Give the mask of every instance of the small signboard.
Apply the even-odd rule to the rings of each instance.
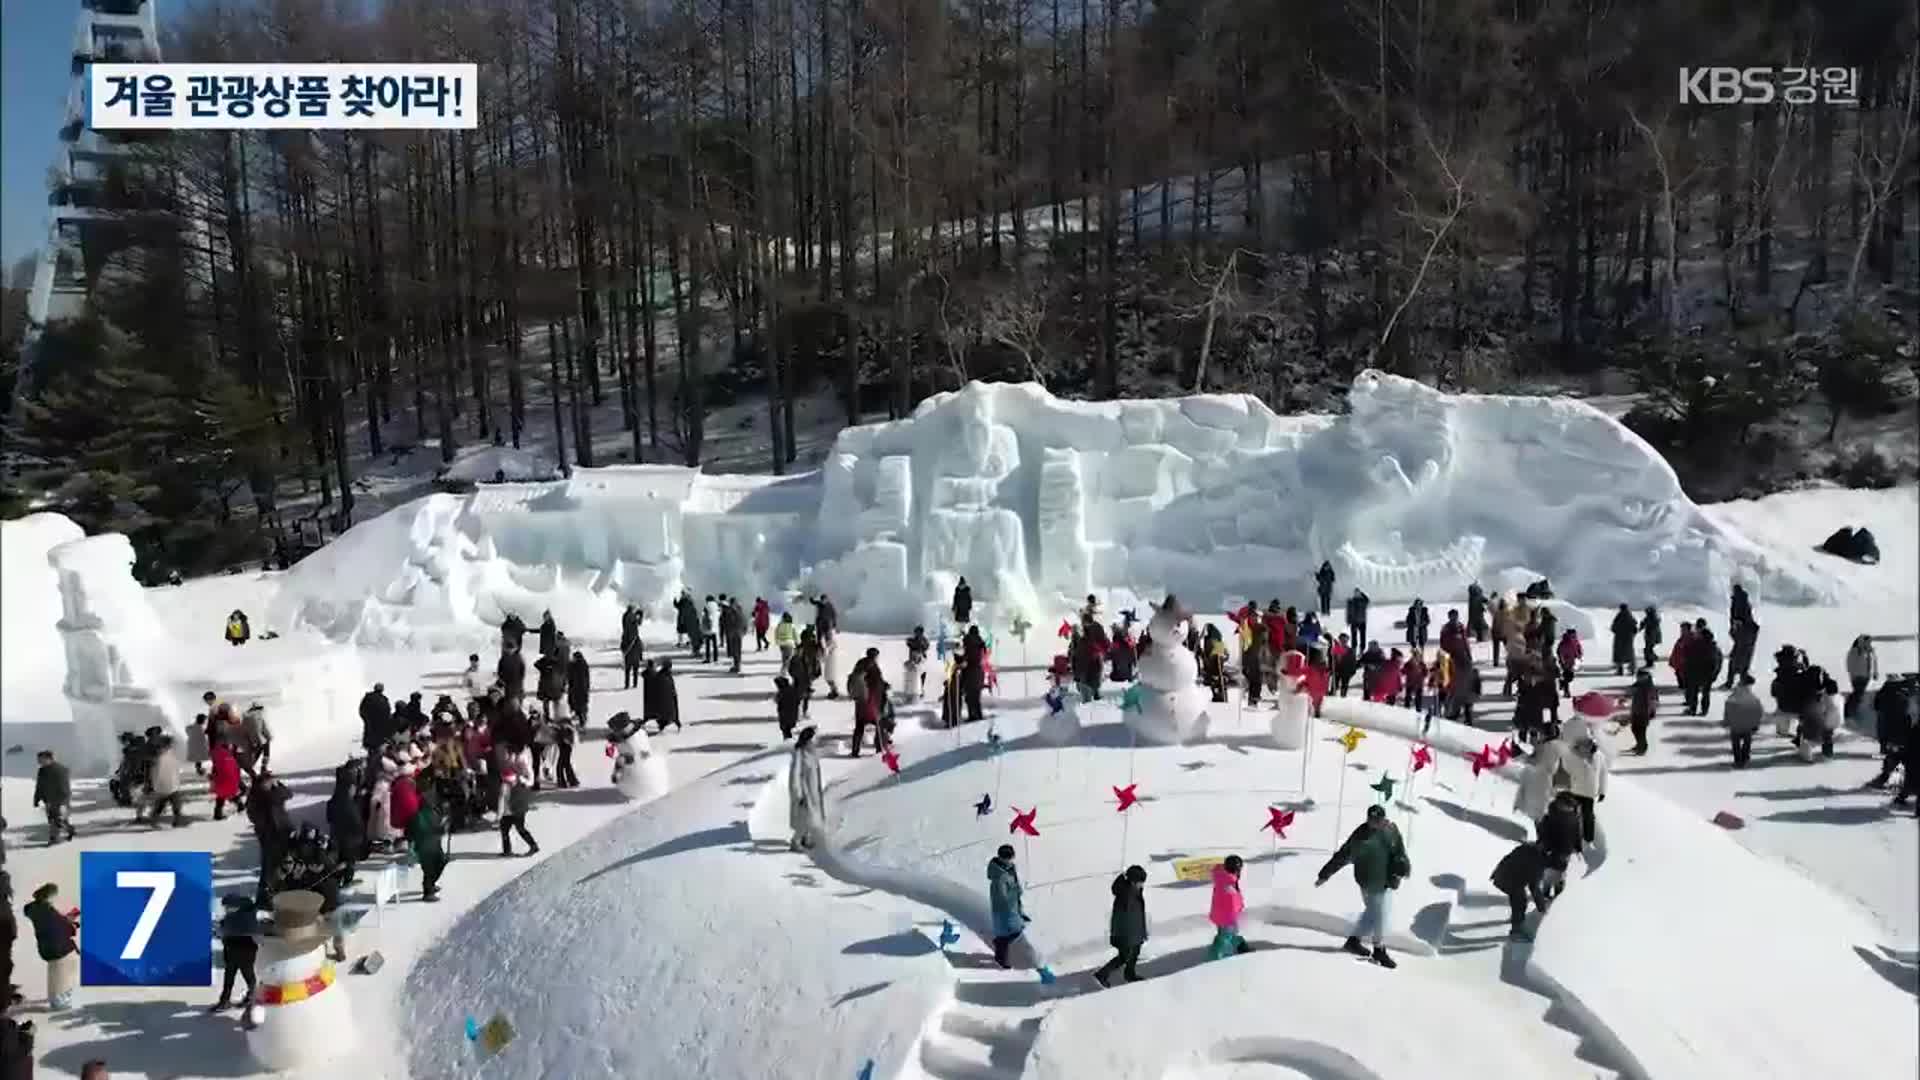
[[[514,1038],[515,1032],[503,1013],[496,1013],[479,1031],[477,1041],[484,1055],[491,1056],[498,1053]]]
[[[1214,868],[1224,863],[1226,856],[1203,856],[1174,860],[1173,865],[1176,879],[1180,881],[1201,882],[1210,880]]]

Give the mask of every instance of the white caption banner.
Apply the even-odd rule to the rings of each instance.
[[[476,128],[478,119],[478,64],[132,64],[98,63],[89,65],[90,127],[100,130],[427,130]]]

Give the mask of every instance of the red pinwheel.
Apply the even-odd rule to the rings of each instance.
[[[1285,838],[1285,829],[1291,826],[1295,818],[1295,812],[1291,810],[1269,806],[1269,821],[1261,827],[1275,832],[1276,838]]]
[[[1412,748],[1412,772],[1417,773],[1432,763],[1432,756],[1428,744],[1421,743]]]
[[[891,773],[898,774],[900,770],[898,753],[890,747],[881,754],[881,759]]]
[[[1484,771],[1495,767],[1495,752],[1491,745],[1483,745],[1482,749],[1471,756],[1470,761],[1473,775],[1477,777]]]
[[[1124,812],[1139,801],[1136,793],[1137,783],[1121,787],[1117,786],[1112,789],[1118,801],[1117,812]]]
[[[1071,622],[1063,618],[1063,620],[1058,629],[1057,633],[1060,638],[1066,639],[1071,637],[1073,628]]]
[[[1031,837],[1036,837],[1040,835],[1035,823],[1038,808],[1022,812],[1017,807],[1013,807],[1013,818],[1009,828],[1009,833],[1022,832]]]

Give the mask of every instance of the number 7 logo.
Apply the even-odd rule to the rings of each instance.
[[[121,890],[145,889],[152,890],[120,953],[120,960],[137,961],[142,959],[175,890],[177,874],[170,871],[142,871],[124,870],[116,872],[116,884]]]
[[[209,986],[212,981],[212,866],[209,852],[91,852],[81,853],[81,906],[87,915],[80,932],[81,980],[84,986]]]

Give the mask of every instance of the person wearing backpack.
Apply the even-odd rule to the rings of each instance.
[[[1322,886],[1342,868],[1351,865],[1362,900],[1362,911],[1342,947],[1347,952],[1369,959],[1389,970],[1398,966],[1384,948],[1391,895],[1411,872],[1410,861],[1400,832],[1387,817],[1385,807],[1376,803],[1368,808],[1365,822],[1356,828],[1323,866],[1316,877],[1315,887]],[[1371,953],[1363,944],[1362,937],[1371,939]]]

